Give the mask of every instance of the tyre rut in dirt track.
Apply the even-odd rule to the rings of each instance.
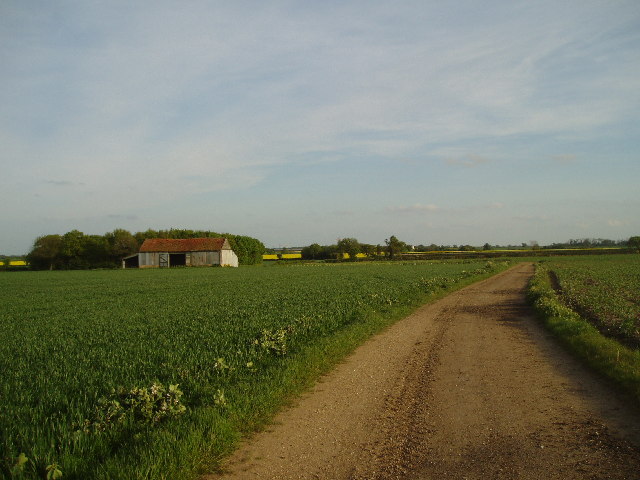
[[[424,447],[429,430],[426,425],[416,422],[424,403],[432,377],[432,373],[438,364],[440,348],[449,323],[442,318],[449,313],[446,308],[441,315],[435,320],[436,332],[431,342],[417,341],[413,350],[408,358],[404,369],[405,375],[399,378],[391,391],[385,398],[383,416],[377,420],[381,434],[378,443],[370,447],[371,461],[365,464],[366,468],[361,465],[354,466],[349,478],[355,480],[363,480],[379,478],[400,478],[417,465],[412,461],[424,455]]]

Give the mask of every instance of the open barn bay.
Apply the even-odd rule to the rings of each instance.
[[[193,478],[199,470],[210,469],[243,433],[259,426],[287,399],[304,388],[360,342],[424,300],[498,271],[504,266],[479,261],[406,264],[368,264],[222,269],[189,269],[122,271],[32,272],[0,275],[0,372],[0,428],[2,435],[0,472],[7,478],[53,478],[61,473],[62,478]]]

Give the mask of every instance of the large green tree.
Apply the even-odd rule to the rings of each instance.
[[[62,237],[62,246],[60,255],[65,268],[76,269],[89,268],[90,266],[84,255],[85,245],[85,234],[75,229],[65,233]]]
[[[396,237],[392,235],[389,239],[384,239],[387,246],[387,251],[389,255],[390,259],[394,259],[396,255],[407,249],[406,243],[401,241]]]
[[[27,256],[27,261],[33,268],[40,269],[46,269],[53,270],[57,262],[59,261],[62,248],[62,237],[58,234],[39,236],[35,241],[31,251]]]
[[[122,229],[116,229],[112,232],[105,234],[105,239],[107,240],[109,247],[109,255],[114,263],[119,263],[124,258],[137,252],[139,248],[137,239],[129,231]]]
[[[314,260],[323,258],[322,255],[323,251],[323,247],[317,243],[315,243],[303,248],[302,249],[301,254],[303,259],[310,259]]]
[[[368,257],[372,257],[376,255],[377,253],[377,248],[375,245],[369,244],[362,244],[361,242],[360,247],[360,252],[364,254]]]
[[[348,254],[350,261],[357,261],[357,254],[360,253],[360,245],[356,238],[343,238],[338,241],[337,245],[339,253],[341,258],[344,257],[344,253]]]
[[[248,236],[227,234],[215,235],[227,238],[232,248],[238,257],[239,263],[245,265],[253,265],[262,263],[262,256],[265,250],[264,244],[260,241],[254,238]]]
[[[101,235],[86,235],[84,238],[84,244],[83,255],[88,263],[90,268],[108,268],[116,266],[110,259],[110,248],[107,239]]]
[[[637,249],[640,253],[640,236],[634,236],[630,237],[627,243],[627,245],[631,248]]]

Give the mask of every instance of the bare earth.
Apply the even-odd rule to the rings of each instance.
[[[223,475],[208,475],[206,479],[489,479],[640,479],[640,412],[563,351],[538,323],[525,303],[524,290],[534,268],[530,265],[521,264],[490,279],[476,283],[418,311],[367,342],[275,420],[272,427],[248,440],[228,461]]]

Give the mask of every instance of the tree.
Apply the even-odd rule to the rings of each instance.
[[[339,253],[341,254],[340,257],[344,258],[344,253],[348,254],[351,261],[357,260],[357,254],[360,253],[360,245],[356,238],[343,238],[338,241],[337,245]]]
[[[301,254],[303,259],[313,259],[313,260],[322,258],[323,249],[324,248],[317,243],[314,243],[302,249]]]
[[[65,233],[62,237],[62,245],[60,255],[65,267],[73,269],[89,268],[89,264],[84,257],[85,239],[84,233],[75,229]]]
[[[406,249],[406,244],[398,239],[393,235],[388,239],[384,239],[387,246],[387,250],[391,259],[394,259],[395,255],[396,255]]]
[[[128,231],[124,229],[115,229],[114,231],[104,235],[109,245],[109,256],[112,261],[117,264],[124,258],[137,252],[139,248],[137,238]]]
[[[158,231],[152,229],[148,229],[144,232],[138,232],[134,234],[134,238],[135,237],[138,244],[140,245],[145,241],[143,240],[147,239],[159,238],[160,235]]]
[[[633,236],[631,237],[630,237],[627,243],[628,247],[636,249],[640,254],[640,236]]]
[[[371,257],[376,255],[376,246],[371,244],[360,244],[360,249],[361,253],[364,253],[367,257]]]
[[[47,235],[38,237],[35,241],[32,250],[27,256],[27,260],[32,267],[36,269],[46,269],[53,270],[55,265],[59,260],[62,247],[62,236],[55,234],[53,235]]]
[[[84,250],[83,255],[91,268],[109,268],[114,266],[114,264],[111,260],[110,255],[110,248],[106,236],[98,235],[87,235],[84,240]]]
[[[252,237],[242,235],[222,234],[223,235],[211,232],[198,232],[201,233],[209,233],[205,236],[224,237],[229,240],[230,245],[238,257],[240,265],[252,265],[262,263],[262,255],[265,250],[264,244],[260,241]]]

